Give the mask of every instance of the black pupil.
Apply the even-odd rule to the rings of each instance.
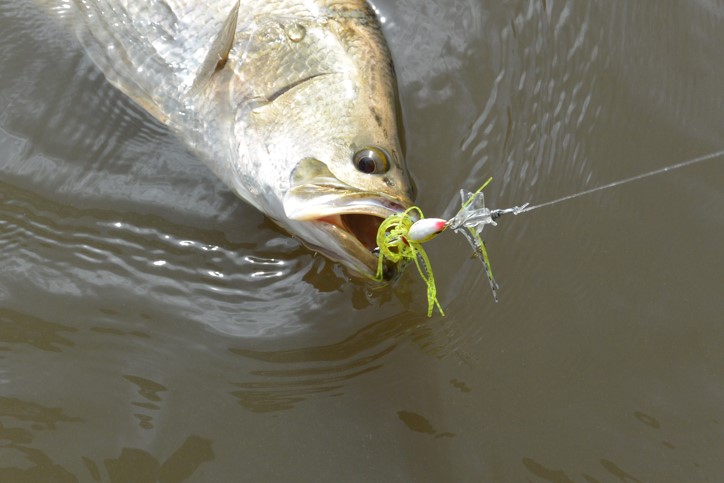
[[[362,156],[358,161],[358,168],[361,172],[368,173],[373,173],[376,168],[376,163],[371,157],[367,156]]]

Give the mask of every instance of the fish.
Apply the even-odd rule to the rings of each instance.
[[[82,47],[110,83],[174,132],[184,145],[212,170],[237,196],[252,205],[308,247],[345,266],[352,275],[380,281],[377,272],[376,234],[383,219],[412,207],[415,191],[405,160],[402,123],[395,69],[376,13],[366,1],[345,0],[55,0],[50,8],[75,34]],[[402,267],[387,260],[382,279],[391,280]]]

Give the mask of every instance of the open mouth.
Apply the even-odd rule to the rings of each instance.
[[[387,260],[383,261],[381,277],[378,275],[379,257],[377,249],[377,235],[380,225],[391,215],[402,212],[412,203],[403,195],[398,196],[360,190],[338,180],[329,170],[325,164],[312,158],[304,158],[297,167],[291,177],[292,188],[284,195],[283,206],[287,219],[296,222],[312,222],[306,227],[298,225],[296,230],[304,242],[303,232],[309,228],[314,227],[306,238],[306,244],[329,257],[346,265],[352,272],[380,281],[380,277],[385,281],[394,279],[402,267]]]
[[[377,235],[380,225],[386,218],[366,213],[345,213],[331,215],[319,218],[315,221],[332,226],[334,230],[341,232],[347,241],[350,252],[368,267],[373,278],[379,281],[392,281],[400,274],[404,266],[383,259],[381,279],[377,277],[377,273],[379,260],[377,240]],[[391,210],[390,214],[395,213]]]
[[[377,244],[376,239],[379,228],[384,219],[378,216],[366,214],[338,214],[320,218],[318,221],[331,224],[353,235],[364,248],[371,252],[377,248]]]
[[[295,197],[302,189],[285,197],[285,210],[290,220],[301,222],[311,222],[310,226],[315,226],[322,231],[307,238],[306,244],[336,261],[342,262],[354,272],[377,281],[391,281],[402,271],[403,265],[384,260],[382,266],[382,273],[378,275],[379,269],[379,258],[377,242],[377,234],[381,225],[389,216],[405,211],[406,200],[399,201],[383,196],[372,196],[368,193],[360,192],[341,192],[336,189],[328,189],[326,195],[319,195],[320,187],[316,185],[316,196]],[[299,227],[298,234],[304,231],[304,227]]]

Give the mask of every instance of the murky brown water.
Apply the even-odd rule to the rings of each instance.
[[[485,235],[502,294],[494,305],[483,273],[460,236],[443,236],[429,248],[446,317],[426,318],[425,288],[412,270],[388,293],[370,295],[363,284],[348,281],[344,271],[309,252],[234,197],[164,129],[107,85],[72,42],[27,1],[3,0],[0,11],[0,481],[549,481],[721,481],[724,476],[724,214],[724,166],[719,159],[507,219]],[[489,204],[500,207],[544,201],[724,148],[724,4],[715,0],[621,2],[432,0],[379,1],[400,78],[410,165],[419,189],[419,202],[429,215],[452,211],[459,187],[475,188],[490,175],[496,179],[486,190]]]

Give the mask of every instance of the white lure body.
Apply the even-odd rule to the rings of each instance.
[[[447,221],[439,218],[423,218],[423,219],[416,221],[410,228],[406,237],[410,242],[422,243],[431,240],[444,231],[447,226]]]

